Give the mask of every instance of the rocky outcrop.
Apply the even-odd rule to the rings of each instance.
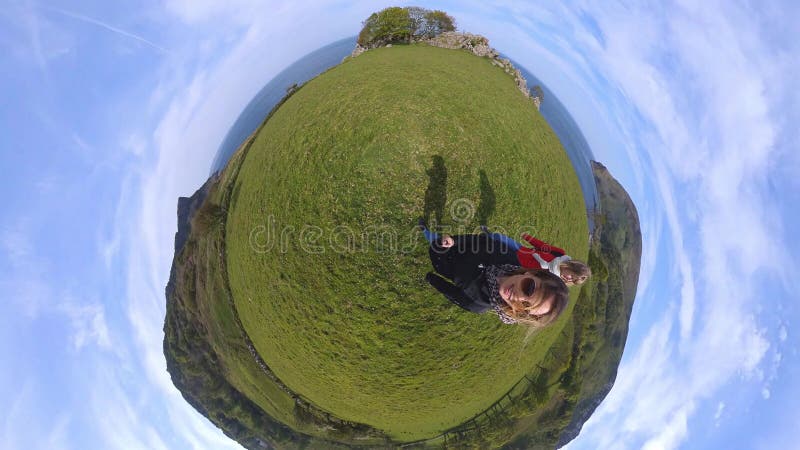
[[[489,46],[489,42],[487,38],[483,36],[464,32],[444,32],[432,38],[421,40],[429,45],[443,48],[456,49],[466,49],[478,56],[487,57],[494,59],[498,57],[498,53],[494,49]]]
[[[174,245],[176,254],[180,253],[191,231],[191,219],[205,199],[210,189],[219,179],[219,172],[212,174],[212,176],[190,197],[179,197],[177,210],[178,228],[175,237]]]
[[[349,57],[353,58],[358,56],[364,52],[368,50],[368,48],[364,47],[357,43],[355,48],[351,53]],[[347,59],[347,57],[344,58]]]
[[[443,48],[456,49],[465,49],[470,51],[477,56],[489,58],[492,64],[502,69],[506,73],[514,77],[516,83],[519,90],[528,98],[535,98],[534,102],[538,110],[541,100],[536,97],[532,97],[530,91],[527,86],[527,82],[518,69],[506,58],[501,58],[496,50],[489,46],[489,42],[487,38],[483,36],[469,33],[455,32],[445,32],[437,36],[423,41],[429,45]]]
[[[422,43],[437,47],[451,49],[465,49],[480,57],[490,58],[492,64],[502,69],[507,74],[513,77],[518,88],[526,97],[531,99],[537,109],[540,109],[542,99],[538,96],[532,95],[527,86],[527,82],[518,69],[506,58],[501,58],[496,50],[490,46],[487,38],[480,35],[463,32],[457,32],[454,31],[442,33],[434,37],[411,41],[415,43]],[[368,48],[357,44],[350,57],[356,57],[372,48],[381,47],[391,47],[391,44],[385,45],[377,45]]]

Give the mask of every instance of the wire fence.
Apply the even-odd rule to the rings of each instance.
[[[465,443],[486,434],[489,430],[502,425],[512,425],[515,420],[509,410],[521,396],[527,392],[534,383],[538,383],[542,374],[550,371],[564,359],[563,355],[559,356],[556,352],[555,345],[552,345],[533,373],[524,375],[494,403],[468,420],[457,426],[447,430],[434,437],[417,441],[401,444],[398,448],[416,448],[431,447],[438,443],[443,448],[448,448]],[[556,340],[564,338],[565,328]]]

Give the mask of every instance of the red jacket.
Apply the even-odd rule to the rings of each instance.
[[[544,260],[548,262],[553,260],[555,258],[565,255],[565,251],[563,249],[553,246],[526,233],[522,235],[524,239],[533,246],[532,248],[523,246],[517,252],[517,257],[521,266],[528,268],[541,268],[541,264],[532,255],[537,254]]]

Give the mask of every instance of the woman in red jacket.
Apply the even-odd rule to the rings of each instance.
[[[492,312],[497,314],[503,323],[519,323],[538,328],[552,324],[565,309],[569,298],[568,288],[562,279],[546,270],[538,269],[526,269],[512,263],[516,261],[515,253],[507,247],[503,250],[488,234],[471,234],[441,237],[423,227],[426,238],[430,241],[429,255],[434,271],[428,272],[425,278],[428,283],[453,303],[466,310],[476,313]]]
[[[558,276],[569,286],[583,284],[591,275],[591,270],[585,263],[573,259],[562,249],[551,245],[525,233],[522,237],[533,247],[526,247],[509,236],[499,233],[490,232],[486,226],[481,226],[481,231],[499,243],[500,247],[496,253],[503,253],[509,250],[516,254],[516,261],[507,263],[517,264],[525,268],[534,269],[545,269]],[[432,243],[437,240],[442,248],[447,248],[454,245],[453,237],[445,234],[441,236],[427,229],[424,221],[420,220],[419,225],[427,240]]]
[[[509,236],[499,233],[490,232],[486,226],[481,226],[481,230],[500,243],[506,245],[511,249],[515,251],[520,265],[527,268],[545,269],[562,278],[567,285],[581,285],[591,276],[591,270],[585,263],[573,259],[562,249],[554,246],[525,233],[521,236],[533,247],[526,247]]]

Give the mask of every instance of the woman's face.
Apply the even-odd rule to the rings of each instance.
[[[542,298],[542,292],[539,288],[541,282],[537,276],[532,274],[520,274],[518,275],[511,275],[502,279],[499,285],[499,294],[507,303],[524,308],[532,315],[542,315],[548,313],[552,307],[553,296],[546,298]]]
[[[560,272],[560,276],[567,286],[572,286],[576,285],[581,284],[586,281],[586,276],[579,276],[570,269],[566,268],[562,268]]]
[[[569,269],[564,268],[560,270],[560,275],[563,281],[569,286],[574,285],[577,281],[578,277]]]

